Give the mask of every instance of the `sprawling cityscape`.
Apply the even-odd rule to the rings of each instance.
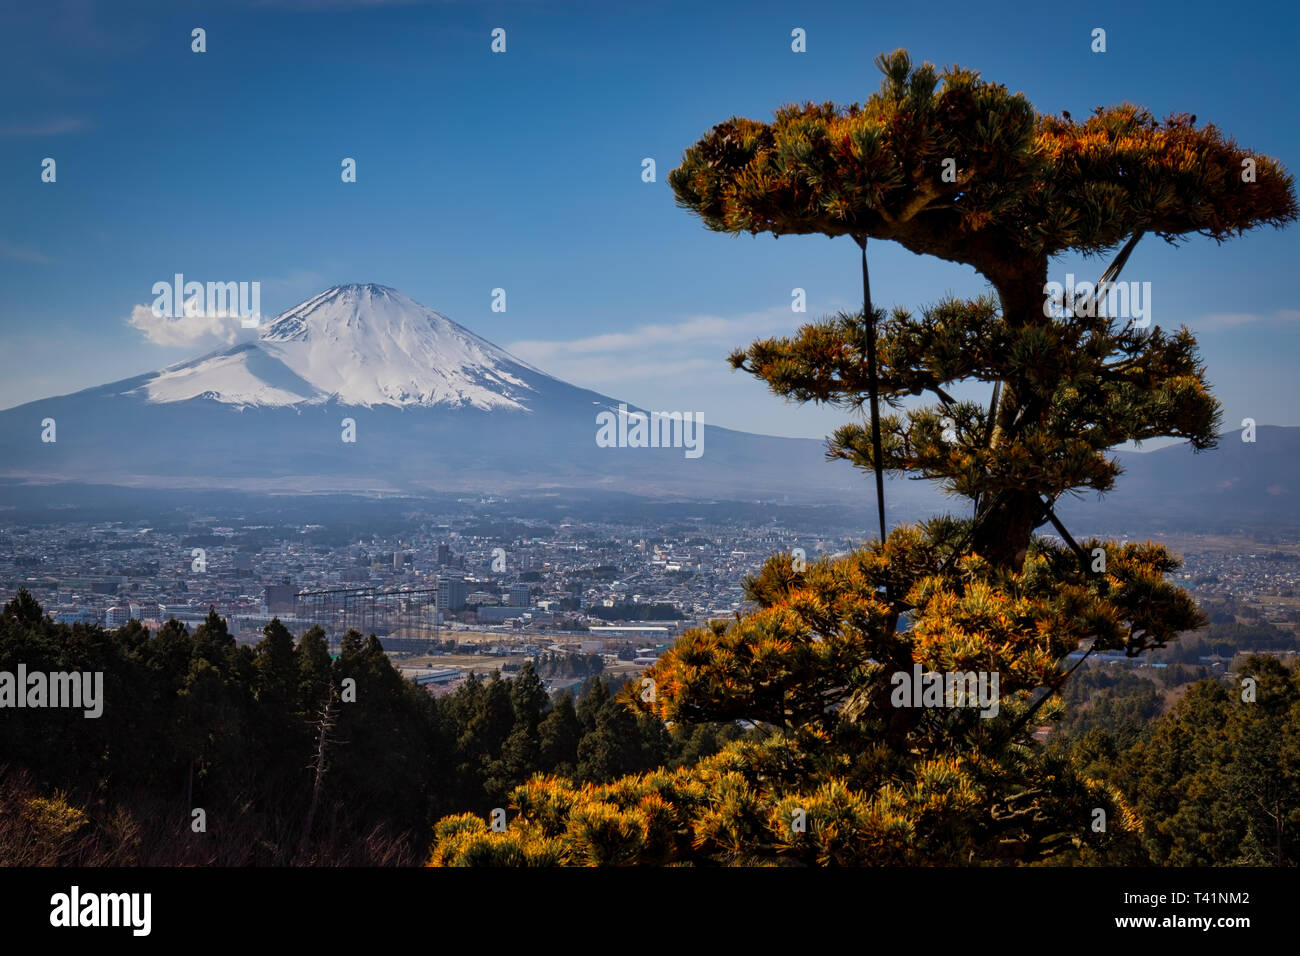
[[[742,584],[772,553],[789,552],[808,561],[858,548],[865,534],[828,530],[830,522],[775,517],[764,523],[727,514],[663,521],[569,518],[558,520],[512,513],[508,499],[462,499],[455,511],[412,514],[408,529],[356,534],[340,543],[341,530],[314,523],[286,523],[198,513],[161,529],[141,520],[68,521],[34,525],[0,524],[0,588],[9,595],[25,587],[57,621],[119,627],[134,619],[153,631],[172,617],[193,629],[215,608],[240,643],[257,643],[267,622],[276,616],[296,634],[319,625],[334,646],[348,628],[377,635],[403,673],[439,694],[453,690],[470,672],[509,671],[542,654],[578,656],[615,675],[630,675],[653,663],[684,629],[749,610]],[[1201,601],[1234,601],[1292,634],[1300,623],[1300,551],[1216,535],[1188,533],[1177,537],[1185,563],[1174,578]],[[562,690],[579,684],[590,668],[579,665],[548,675],[547,690]]]
[[[542,652],[601,656],[607,665],[629,671],[653,662],[684,628],[744,610],[742,578],[757,571],[768,555],[801,548],[807,560],[849,550],[861,540],[851,535],[818,534],[775,521],[755,528],[733,519],[687,518],[667,528],[646,523],[520,518],[487,520],[465,512],[428,516],[412,523],[409,533],[367,535],[343,545],[321,543],[331,535],[322,524],[266,525],[196,514],[185,527],[157,528],[138,521],[75,522],[28,527],[0,525],[0,582],[7,593],[25,587],[57,620],[118,627],[133,619],[154,630],[171,617],[193,628],[214,608],[240,642],[257,643],[265,624],[276,616],[297,634],[319,624],[335,645],[349,627],[376,634],[412,675],[443,688],[470,670],[508,669]],[[493,658],[468,667],[419,667],[431,654],[458,661],[475,656]],[[550,690],[576,683],[556,676]]]

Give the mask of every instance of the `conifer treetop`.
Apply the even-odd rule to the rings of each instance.
[[[1149,232],[1171,241],[1196,233],[1221,241],[1261,224],[1284,225],[1298,216],[1292,178],[1277,161],[1240,147],[1211,124],[1197,129],[1190,114],[1175,114],[1161,122],[1134,104],[1098,109],[1083,122],[1039,114],[1024,95],[982,80],[977,72],[953,66],[940,73],[929,62],[915,68],[904,49],[876,57],[885,81],[864,105],[808,104],[778,108],[771,124],[737,117],[718,124],[685,152],[682,164],[668,177],[678,204],[698,214],[710,229],[734,233],[813,234],[894,240],[916,253],[972,265],[997,285],[1025,274],[1024,266],[1068,250],[1098,253],[1137,233]],[[944,181],[945,159],[955,162],[954,181]]]

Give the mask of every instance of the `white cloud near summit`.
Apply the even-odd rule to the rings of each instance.
[[[244,329],[238,316],[187,315],[176,317],[155,314],[152,308],[146,305],[136,305],[125,321],[127,325],[141,332],[146,340],[153,344],[166,347],[212,348],[257,338],[258,329]]]

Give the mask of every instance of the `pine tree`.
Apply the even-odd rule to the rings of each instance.
[[[511,680],[510,696],[515,717],[515,728],[524,728],[528,733],[535,735],[547,702],[547,697],[544,686],[531,661],[525,661],[518,674]]]
[[[519,673],[510,682],[510,695],[515,718],[513,727],[502,748],[502,759],[505,765],[507,775],[513,784],[523,783],[541,764],[541,747],[539,739],[539,727],[547,698],[544,686],[531,661],[524,663]]]
[[[25,624],[36,624],[43,618],[44,613],[39,603],[26,588],[20,588],[13,598],[5,604],[2,613],[6,615],[11,615],[19,622]]]
[[[1203,681],[1191,685],[1173,710],[1155,723],[1147,737],[1109,763],[1108,776],[1129,793],[1138,812],[1151,822],[1143,838],[1152,863],[1173,866],[1251,865],[1293,866],[1300,862],[1300,671],[1288,668],[1270,655],[1245,657],[1233,682]],[[1241,678],[1248,676],[1256,681],[1252,701],[1243,700]]]
[[[575,772],[577,761],[577,752],[582,730],[573,702],[572,695],[566,691],[542,720],[538,731],[542,766],[549,768],[555,773],[565,776],[571,775]]]
[[[604,710],[610,698],[608,691],[603,681],[598,677],[593,677],[584,682],[577,706],[576,712],[584,735],[595,731],[599,716]]]
[[[256,695],[260,706],[287,714],[292,711],[295,702],[296,680],[297,676],[294,657],[294,644],[292,635],[276,616],[263,628],[263,639],[254,650],[257,675]]]
[[[210,605],[209,613],[203,622],[195,630],[192,636],[192,642],[195,652],[213,665],[219,665],[226,657],[229,651],[235,647],[235,640],[229,633],[226,620],[217,614],[214,606]]]
[[[310,738],[305,724],[298,720],[298,671],[292,634],[276,617],[263,628],[263,639],[254,650],[254,678],[253,693],[256,705],[251,721],[256,750],[250,757],[259,761],[257,775],[260,780],[273,784],[268,789],[280,792],[287,803],[300,799],[297,784],[303,776],[302,755],[306,752]]]
[[[678,201],[716,231],[851,236],[861,250],[864,309],[805,326],[794,337],[757,341],[730,360],[787,398],[836,405],[868,416],[835,431],[828,453],[868,470],[875,477],[880,536],[850,555],[795,567],[790,555],[774,555],[744,587],[757,611],[689,631],[647,672],[658,690],[652,702],[625,691],[620,701],[671,725],[745,721],[760,729],[693,767],[623,778],[580,790],[559,780],[534,780],[511,795],[518,812],[509,845],[463,817],[440,824],[433,863],[556,858],[567,863],[795,861],[811,865],[1134,859],[1142,823],[1118,787],[1035,745],[1032,727],[1058,713],[1067,655],[1082,645],[1140,655],[1205,622],[1189,595],[1165,580],[1180,562],[1159,545],[1075,540],[1054,511],[1058,498],[1081,489],[1108,490],[1120,471],[1107,452],[1120,443],[1171,435],[1209,449],[1220,417],[1190,332],[1144,329],[1099,307],[1102,295],[1050,302],[1048,264],[1055,255],[1119,250],[1101,281],[1113,283],[1146,233],[1173,242],[1194,232],[1220,241],[1262,224],[1285,225],[1298,215],[1292,180],[1275,160],[1250,153],[1187,115],[1159,122],[1137,106],[1099,109],[1083,123],[1037,114],[1026,99],[957,66],[940,75],[900,51],[877,59],[886,80],[866,104],[787,106],[768,124],[736,117],[711,129],[669,177]],[[944,300],[920,313],[872,307],[866,245],[872,238],[973,267],[990,281],[994,294],[972,301]],[[971,502],[971,518],[944,517],[887,532],[883,478],[890,471],[936,480]],[[941,696],[927,707],[899,692],[916,673],[998,678],[993,707]],[[604,704],[589,694],[577,710],[586,731],[577,776],[599,782],[616,760]],[[989,404],[955,401],[948,389],[962,380],[989,384]],[[903,412],[903,399],[929,393],[938,404]],[[1033,535],[1049,522],[1065,546]],[[1090,828],[1096,808],[1106,812],[1106,833]]]
[[[974,550],[1002,568],[1019,568],[1035,528],[1053,519],[1053,502],[1073,489],[1109,490],[1119,470],[1107,450],[1128,440],[1181,436],[1199,449],[1213,446],[1219,416],[1189,331],[1143,330],[1099,313],[1100,297],[1062,304],[1058,318],[1044,314],[1050,259],[1072,251],[1093,254],[1120,248],[1103,279],[1113,283],[1143,236],[1149,233],[1172,243],[1191,233],[1222,241],[1262,224],[1282,226],[1298,215],[1292,179],[1275,160],[1244,150],[1209,124],[1198,129],[1188,114],[1159,121],[1132,104],[1097,110],[1083,123],[1036,113],[1028,100],[957,66],[938,74],[929,63],[916,68],[902,50],[876,58],[886,80],[865,105],[806,104],[779,109],[772,124],[737,118],[719,124],[689,150],[669,179],[678,201],[716,231],[851,236],[861,249],[865,309],[804,327],[796,337],[756,342],[730,359],[784,397],[870,411],[868,425],[845,425],[833,436],[830,453],[876,473],[882,539],[885,533],[883,472],[907,472],[938,480],[975,503]],[[916,315],[896,308],[887,319],[871,305],[866,252],[868,239],[892,240],[913,252],[973,266],[997,293],[974,301],[944,300]],[[947,390],[960,379],[992,385],[989,407],[954,400]],[[939,404],[882,417],[877,409],[926,392]]]
[[[294,655],[297,672],[297,712],[301,720],[309,721],[314,720],[330,695],[330,687],[332,664],[325,632],[318,626],[314,626],[303,634],[294,650]]]

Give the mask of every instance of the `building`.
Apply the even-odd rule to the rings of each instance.
[[[105,626],[109,628],[115,628],[123,626],[131,619],[131,613],[129,605],[123,606],[114,605],[116,606],[109,607],[105,613]]]
[[[500,624],[510,620],[520,618],[525,612],[516,607],[498,607],[484,606],[477,609],[478,621],[483,624]]]
[[[232,616],[227,619],[230,633],[243,643],[255,643],[262,638],[264,628],[275,618],[294,635],[301,635],[317,624],[314,620],[289,616],[284,617],[268,614],[242,614]]]
[[[270,585],[264,588],[264,598],[268,613],[273,615],[280,614],[293,614],[295,610],[297,588],[289,583],[279,585]]]
[[[459,668],[440,668],[436,669],[404,670],[402,675],[420,685],[439,684],[447,684],[464,678],[466,672]]]
[[[451,548],[445,544],[439,544],[437,548],[437,565],[440,567],[450,565],[452,562]]]
[[[482,624],[501,624],[511,620],[518,620],[535,624],[550,625],[554,623],[554,616],[548,613],[536,611],[524,608],[507,606],[499,607],[484,606],[477,609],[478,622]]]
[[[161,607],[157,602],[149,601],[145,601],[138,604],[131,604],[132,616],[143,622],[148,620],[163,621]]]
[[[462,579],[439,575],[438,580],[438,600],[437,604],[439,611],[446,613],[462,610],[466,607],[469,592],[467,583]]]
[[[509,592],[508,605],[512,607],[526,607],[530,606],[531,592],[528,584],[515,584],[510,587]]]

